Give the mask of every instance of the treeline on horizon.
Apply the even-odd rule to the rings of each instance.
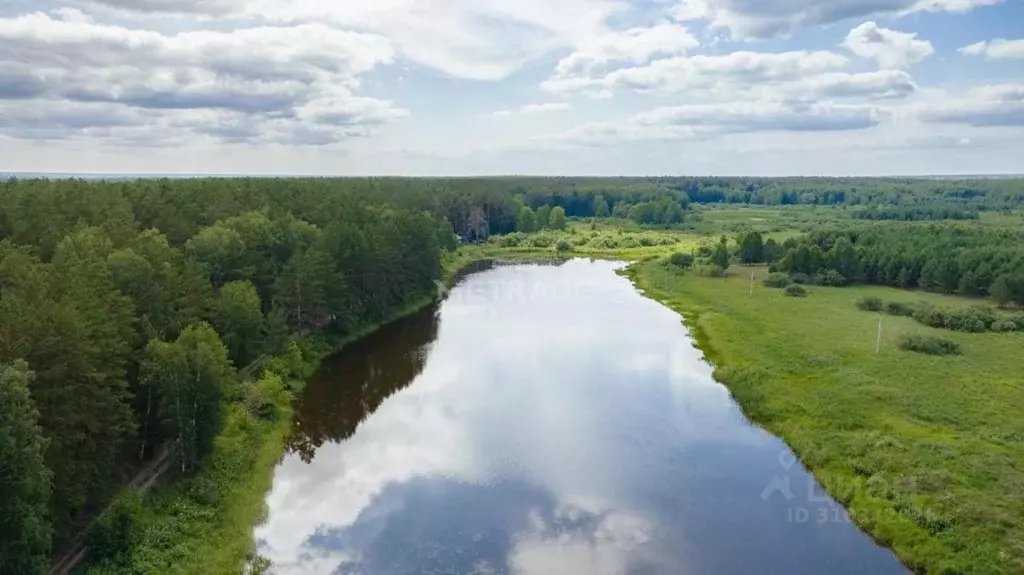
[[[345,332],[384,318],[411,299],[432,295],[441,272],[441,252],[455,245],[451,225],[405,202],[404,206],[320,181],[235,180],[107,182],[71,180],[0,181],[0,462],[0,574],[45,573],[54,547],[63,543],[112,497],[142,461],[163,446],[170,446],[178,472],[192,473],[210,451],[228,402],[242,402],[258,410],[262,402],[244,375],[245,368],[267,355],[284,353],[291,338],[327,329]]]

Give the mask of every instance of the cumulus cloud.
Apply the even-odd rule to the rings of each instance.
[[[510,110],[500,110],[484,115],[488,117],[499,118],[509,117],[515,115],[530,115],[567,110],[571,108],[571,104],[564,102],[548,102],[544,103],[538,103],[528,104],[516,109]]]
[[[649,91],[676,92],[716,89],[721,90],[799,80],[806,76],[842,68],[849,62],[845,57],[828,51],[797,51],[774,53],[740,51],[721,55],[682,56],[657,60],[645,65],[619,69],[597,76],[583,75],[550,78],[541,84],[542,88],[555,93],[583,92],[593,95],[608,95],[619,89]]]
[[[581,73],[589,73],[597,67],[611,62],[642,63],[657,55],[671,55],[683,53],[699,46],[699,42],[685,27],[674,24],[664,23],[649,27],[636,27],[621,31],[613,31],[583,40],[574,52],[560,61],[556,68],[556,74],[563,76]]]
[[[639,125],[665,125],[705,127],[727,132],[784,131],[835,131],[865,129],[876,125],[881,121],[882,112],[876,107],[859,105],[815,104],[788,102],[741,101],[721,104],[688,105],[659,108],[639,114],[632,119]]]
[[[789,34],[801,27],[836,23],[842,20],[880,15],[901,15],[919,12],[967,12],[977,7],[998,4],[1004,0],[846,0],[842,1],[826,0],[792,0],[784,2],[767,2],[763,0],[684,0],[675,11],[676,18],[682,20],[701,19],[709,21],[712,27],[728,29],[734,39],[764,38]]]
[[[917,34],[901,32],[880,27],[874,21],[867,21],[852,29],[842,44],[853,53],[861,57],[876,60],[882,68],[905,69],[931,55],[935,52],[931,43],[917,38]]]
[[[571,49],[589,39],[607,32],[606,21],[611,15],[629,10],[629,5],[611,0],[564,0],[557,2],[542,0],[448,0],[444,2],[423,2],[419,0],[355,0],[344,2],[325,2],[321,0],[246,0],[240,12],[243,16],[277,22],[321,22],[334,26],[371,31],[389,37],[404,58],[455,77],[485,80],[505,78],[524,64],[557,49]]]
[[[129,109],[173,111],[220,111],[213,124],[265,125],[275,140],[303,143],[330,143],[365,132],[364,128],[393,120],[406,114],[390,102],[356,95],[360,75],[393,59],[392,45],[379,35],[342,31],[314,23],[287,27],[267,26],[226,31],[192,31],[173,35],[96,23],[76,11],[63,11],[55,17],[41,12],[0,20],[0,69],[7,80],[0,82],[0,98],[44,99],[55,112],[66,108],[65,103],[114,105]],[[168,125],[189,126],[179,115],[168,115]],[[252,134],[252,127],[223,133]],[[197,132],[215,137],[222,132],[212,129]]]
[[[918,90],[912,77],[907,72],[899,70],[881,70],[867,73],[830,73],[813,76],[803,80],[786,84],[780,90],[792,98],[855,98],[860,97],[872,99],[894,99],[905,98]]]
[[[1024,84],[1001,84],[972,89],[963,97],[924,107],[919,115],[924,122],[958,124],[976,127],[1024,127]]]
[[[150,14],[156,13],[177,14],[183,14],[224,15],[239,7],[240,3],[234,0],[85,0],[95,4],[122,10]]]
[[[989,59],[1024,59],[1024,39],[1018,40],[995,39],[988,41],[983,41],[968,45],[958,49],[958,53],[974,56],[984,56]]]

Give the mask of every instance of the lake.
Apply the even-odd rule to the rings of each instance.
[[[907,573],[890,551],[878,546],[849,521],[841,506],[828,498],[783,442],[748,421],[725,387],[712,380],[712,371],[676,313],[641,295],[628,280],[615,273],[621,263],[575,259],[560,265],[499,266],[465,276],[440,304],[389,325],[325,361],[302,395],[287,453],[275,470],[265,523],[256,528],[257,549],[279,574],[624,574],[870,574]]]

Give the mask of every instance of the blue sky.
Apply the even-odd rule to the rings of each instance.
[[[1006,0],[527,0],[10,0],[0,5],[0,171],[27,171],[361,175],[594,174],[848,175],[1021,173],[1024,165],[1024,1]]]

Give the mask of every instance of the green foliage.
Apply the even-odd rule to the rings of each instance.
[[[569,240],[563,238],[557,241],[555,247],[556,251],[561,252],[565,252],[572,251],[574,246]]]
[[[223,401],[234,378],[234,370],[225,347],[211,326],[202,322],[189,325],[174,343],[153,340],[147,347],[145,359],[140,368],[140,380],[154,391],[164,435],[174,441],[174,454],[183,472],[195,469],[212,447],[214,438],[220,426],[223,412]]]
[[[791,284],[785,288],[785,294],[790,297],[801,298],[806,297],[808,293],[805,287],[801,285],[797,284]]]
[[[898,344],[900,349],[931,355],[958,355],[961,353],[959,345],[955,342],[950,340],[933,336],[927,336],[919,334],[904,334],[900,339]]]
[[[692,254],[684,252],[674,252],[669,258],[669,263],[674,266],[683,269],[688,269],[692,267],[694,263],[694,258]]]
[[[124,562],[131,554],[138,537],[144,528],[147,517],[141,494],[136,490],[128,488],[115,501],[90,527],[87,533],[86,541],[90,548],[91,559],[101,564],[114,565]]]
[[[566,227],[566,211],[560,206],[556,206],[550,211],[547,227],[553,230],[564,230]]]
[[[878,312],[882,311],[884,304],[883,299],[873,296],[866,296],[868,297],[861,298],[857,300],[856,305],[861,311]]]
[[[784,288],[792,283],[788,274],[780,272],[772,272],[762,280],[764,286],[772,288]]]
[[[1007,319],[1001,319],[993,322],[990,329],[995,332],[1010,332],[1019,330],[1017,323],[1015,321]]]
[[[891,301],[885,304],[884,310],[888,314],[896,316],[913,316],[916,310],[915,306],[902,302]]]
[[[47,507],[51,490],[51,474],[44,462],[46,444],[42,429],[38,423],[39,415],[29,391],[34,376],[24,361],[17,360],[10,365],[0,363],[0,519],[0,575],[31,575],[48,572],[51,532]]]
[[[837,271],[833,269],[825,269],[820,278],[816,283],[823,286],[840,287],[847,285],[848,283],[847,279]]]
[[[537,231],[538,227],[536,214],[528,206],[524,206],[521,210],[517,219],[516,230],[521,233],[531,233]]]
[[[215,303],[214,322],[217,329],[233,363],[237,366],[245,366],[257,358],[263,350],[263,340],[267,324],[260,308],[261,304],[255,287],[250,281],[237,281],[226,284],[220,289]]]
[[[551,210],[551,206],[544,204],[537,208],[536,212],[537,226],[537,230],[549,228]]]
[[[726,237],[722,236],[718,244],[715,249],[713,256],[713,263],[721,270],[727,270],[730,264],[730,255]]]
[[[774,267],[779,271],[823,276],[832,269],[852,282],[886,285],[907,288],[919,287],[941,293],[959,293],[978,296],[989,294],[1001,306],[1013,303],[1024,306],[1024,231],[1007,229],[933,224],[925,225],[889,224],[853,228],[816,230],[798,239],[789,239],[783,246],[783,253]]]
[[[756,230],[742,235],[738,238],[739,252],[739,258],[741,263],[747,264],[760,263],[764,261],[764,243],[762,234]]]

